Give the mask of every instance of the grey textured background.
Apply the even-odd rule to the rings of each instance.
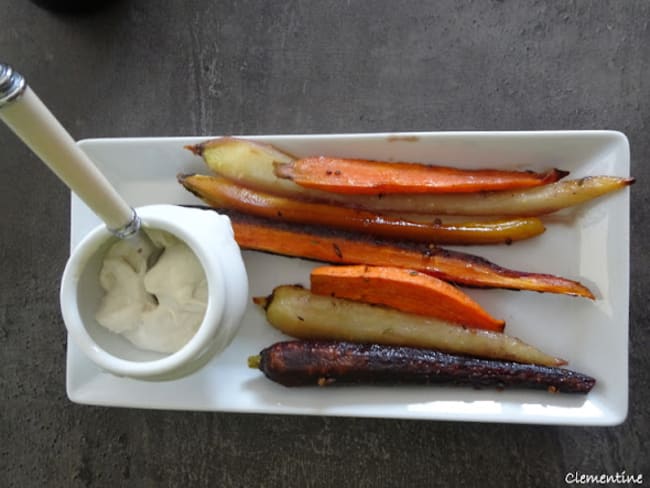
[[[639,180],[632,190],[632,246],[629,420],[615,428],[577,428],[147,411],[81,407],[70,403],[65,396],[65,334],[58,307],[58,284],[68,253],[69,197],[65,188],[5,129],[0,126],[0,199],[2,211],[0,326],[0,486],[369,486],[563,486],[566,471],[642,473],[650,483],[648,314],[649,248],[645,227],[650,207],[649,174],[650,2],[646,1],[342,1],[186,1],[122,0],[99,14],[81,17],[54,16],[23,0],[5,0],[0,10],[0,58],[17,66],[75,137],[350,132],[475,129],[617,129],[630,137],[633,173]]]

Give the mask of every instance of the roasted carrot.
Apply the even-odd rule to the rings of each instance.
[[[347,341],[362,344],[380,344],[435,349],[449,353],[543,365],[556,366],[567,364],[566,360],[542,351],[518,338],[499,332],[461,327],[436,318],[406,313],[397,310],[339,298],[317,295],[299,286],[282,285],[274,288],[269,297],[254,297],[253,302],[264,309],[267,321],[275,328],[289,336],[305,340],[324,340]]]
[[[260,369],[268,379],[288,387],[309,386],[329,386],[349,384],[378,384],[387,385],[410,384],[441,384],[470,385],[476,388],[492,387],[497,388],[522,388],[547,390],[552,393],[588,393],[596,383],[595,379],[581,373],[562,368],[525,364],[508,361],[482,359],[444,353],[435,350],[374,344],[361,344],[333,341],[286,341],[274,344],[262,350],[259,355],[248,357],[248,367]]]
[[[634,182],[633,178],[606,176],[592,176],[574,180],[563,180],[546,185],[518,190],[456,194],[406,194],[350,195],[327,192],[302,187],[290,180],[277,177],[274,172],[274,163],[291,163],[296,158],[270,145],[241,139],[223,138],[208,141],[188,148],[202,157],[211,170],[242,185],[271,193],[294,198],[332,202],[376,212],[417,213],[435,215],[456,215],[509,217],[540,216],[584,203],[607,194],[622,190]]]
[[[405,312],[426,316],[436,317],[450,322],[473,328],[497,331],[503,331],[505,322],[494,318],[477,303],[456,287],[437,278],[414,270],[387,266],[351,265],[353,266],[323,266],[312,270],[310,280],[312,293],[359,301],[367,303],[387,306]]]
[[[388,162],[328,157],[321,156],[298,159],[289,163],[275,162],[274,167],[276,176],[293,181],[302,187],[336,193],[374,195],[400,193],[465,193],[507,190],[529,188],[555,182],[569,174],[567,171],[553,169],[545,173],[537,173],[530,171],[510,171],[489,169],[471,170],[463,170],[450,167],[411,163]]]
[[[221,208],[215,210],[230,217],[238,244],[244,249],[255,250],[337,264],[363,264],[385,266],[394,266],[421,271],[447,281],[467,286],[537,291],[571,295],[594,298],[590,290],[578,282],[547,274],[531,273],[507,269],[475,255],[443,249],[435,246],[409,241],[396,241],[315,226],[291,224],[269,220],[240,213],[229,209]]]
[[[508,243],[537,236],[546,230],[543,223],[536,217],[524,218],[502,219],[490,221],[446,224],[437,221],[415,222],[395,217],[386,216],[359,209],[324,203],[311,202],[289,198],[247,188],[221,176],[193,175],[178,175],[178,181],[188,190],[213,207],[225,207],[262,217],[289,222],[310,223],[366,233],[385,237],[439,244],[457,244],[464,245]]]

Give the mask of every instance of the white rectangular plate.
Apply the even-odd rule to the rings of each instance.
[[[69,340],[67,360],[67,393],[72,401],[85,404],[143,408],[249,412],[285,414],[372,417],[551,424],[613,425],[626,419],[628,392],[629,193],[627,189],[548,220],[547,232],[535,239],[510,245],[462,248],[510,268],[556,274],[581,281],[597,293],[596,301],[546,294],[500,290],[468,290],[490,313],[507,321],[506,332],[571,362],[568,367],[596,377],[597,384],[588,396],[529,391],[476,390],[468,387],[361,387],[287,389],[264,378],[259,371],[247,368],[246,357],[285,337],[267,324],[261,312],[250,304],[239,333],[229,348],[195,375],[172,382],[144,382],[117,377],[99,370]],[[601,174],[629,176],[629,146],[622,133],[603,131],[563,132],[482,132],[279,136],[255,137],[296,155],[325,155],[372,159],[411,161],[471,167],[490,167],[541,170],[557,167],[571,171],[570,178]],[[201,160],[182,147],[207,138],[150,138],[146,139],[96,139],[79,143],[132,206],[160,203],[199,203],[176,182],[176,173],[209,172]],[[317,263],[245,251],[245,261],[251,285],[251,296],[266,295],[278,284],[308,283],[309,272]],[[72,201],[71,246],[75,246],[99,221],[74,195]]]

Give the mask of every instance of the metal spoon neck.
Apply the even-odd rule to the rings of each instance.
[[[108,229],[111,233],[120,239],[127,239],[135,235],[140,231],[141,225],[141,221],[135,210],[132,209],[132,218],[127,224],[120,228],[114,229]]]
[[[13,70],[9,65],[0,63],[0,108],[10,103],[20,97],[24,92],[27,86],[23,76]]]

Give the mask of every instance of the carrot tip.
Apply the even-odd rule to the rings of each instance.
[[[264,309],[266,309],[267,305],[268,305],[269,301],[268,297],[253,297],[252,299],[254,304],[258,305],[259,306]]]
[[[192,145],[188,145],[184,146],[184,148],[190,151],[194,154],[198,156],[202,156],[204,149],[204,143],[198,143],[200,144]]]
[[[252,355],[254,356],[249,356],[247,360],[248,367],[252,369],[259,369],[259,368],[261,361],[261,356],[259,355]]]
[[[594,294],[587,288],[583,286],[583,290],[577,293],[577,296],[580,296],[591,300],[595,300],[596,298]]]
[[[559,169],[555,168],[554,170],[558,177],[557,179],[559,180],[569,175],[570,173],[570,171]]]
[[[186,173],[178,173],[176,176],[177,180],[180,184],[184,184],[185,179],[186,179],[189,177],[194,176],[194,174]]]

